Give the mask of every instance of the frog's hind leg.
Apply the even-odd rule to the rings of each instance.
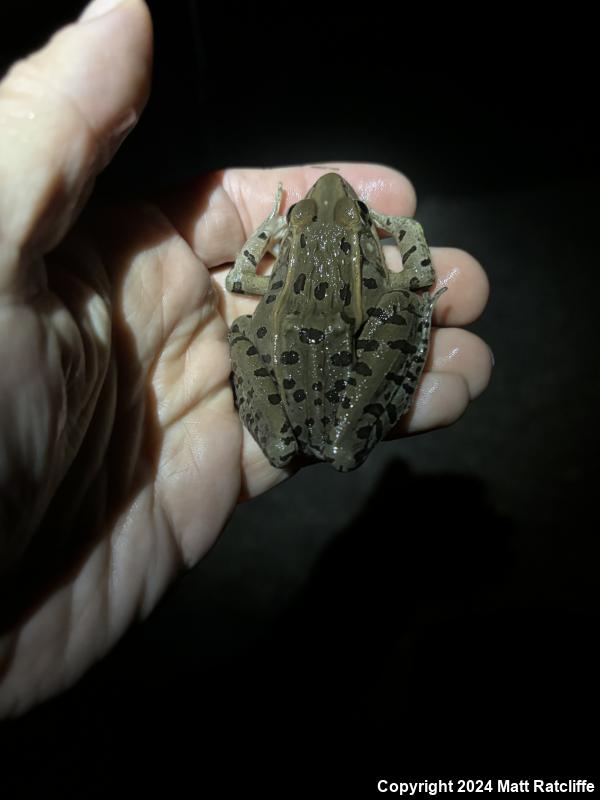
[[[422,295],[404,290],[385,293],[373,308],[359,335],[356,345],[356,359],[351,367],[352,377],[341,396],[341,403],[336,416],[344,422],[338,428],[338,434],[327,449],[325,455],[335,468],[341,471],[349,471],[361,465],[374,447],[397,423],[400,417],[409,410],[426,361],[429,344],[433,308],[440,293]]]
[[[240,416],[244,424],[258,443],[272,465],[279,468],[286,466],[297,452],[298,444],[283,408],[279,391],[270,371],[263,361],[251,337],[252,315],[246,315],[236,319],[230,329],[229,336],[233,374],[233,382],[236,401]]]

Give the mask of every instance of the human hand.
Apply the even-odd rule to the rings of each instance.
[[[310,166],[270,170],[228,170],[203,177],[185,191],[151,204],[132,204],[79,214],[90,193],[94,177],[105,166],[142,109],[148,92],[151,57],[151,23],[142,0],[124,0],[112,10],[92,19],[89,8],[79,22],[62,30],[44,49],[14,66],[0,86],[0,573],[4,572],[0,640],[0,713],[18,713],[72,684],[92,663],[106,653],[135,619],[146,617],[181,567],[193,565],[212,545],[241,496],[252,497],[280,482],[289,473],[272,468],[239,420],[231,393],[227,327],[236,316],[251,312],[257,300],[224,292],[227,265],[270,208],[276,184],[283,181],[289,204],[305,194],[321,171]],[[487,280],[479,265],[461,250],[432,249],[439,284],[449,287],[436,306],[430,358],[413,407],[397,433],[413,433],[452,423],[488,382],[490,351],[477,337],[457,327],[477,318],[487,299]],[[371,207],[392,214],[412,215],[416,206],[410,182],[394,170],[372,165],[339,165],[341,172]]]

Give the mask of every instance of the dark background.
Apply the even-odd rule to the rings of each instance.
[[[598,213],[596,93],[585,19],[528,20],[507,5],[482,17],[438,19],[432,8],[368,9],[282,7],[274,18],[265,9],[207,8],[191,2],[151,2],[157,39],[153,95],[141,122],[99,183],[98,192],[122,194],[179,182],[208,169],[235,165],[262,166],[346,159],[387,163],[405,172],[418,188],[420,220],[431,244],[464,247],[485,265],[493,288],[489,308],[472,329],[489,342],[497,360],[490,388],[455,426],[446,430],[380,446],[360,470],[347,476],[316,466],[236,512],[213,551],[172,589],[147,622],[138,626],[71,691],[2,728],[5,765],[24,759],[28,768],[9,771],[21,787],[58,788],[65,796],[112,788],[118,766],[142,782],[167,769],[175,782],[182,776],[201,792],[215,776],[226,787],[278,788],[284,797],[322,770],[330,786],[371,796],[378,777],[589,777],[596,767],[590,723],[598,717],[597,582],[598,335],[595,322]],[[2,65],[43,42],[57,25],[76,16],[80,3],[5,3],[0,18]]]

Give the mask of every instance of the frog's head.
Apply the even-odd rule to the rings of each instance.
[[[359,227],[368,215],[368,210],[365,204],[360,201],[352,187],[338,173],[327,173],[318,179],[307,194],[305,198],[291,208],[288,217],[292,223],[304,221],[309,219],[323,223],[336,223],[351,228]]]

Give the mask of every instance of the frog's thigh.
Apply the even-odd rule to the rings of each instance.
[[[297,450],[297,443],[281,402],[281,396],[268,368],[264,364],[251,337],[252,317],[246,315],[236,319],[230,329],[229,336],[235,393],[241,419],[258,443],[273,466],[279,467],[286,466]]]
[[[363,327],[357,342],[357,358],[352,371],[356,386],[347,388],[352,404],[337,444],[347,463],[337,468],[350,470],[349,457],[355,461],[354,466],[360,465],[374,446],[394,427],[400,416],[409,411],[426,358],[429,341],[433,301],[429,295],[420,296],[410,292],[408,299],[404,292],[389,292],[382,297]]]

